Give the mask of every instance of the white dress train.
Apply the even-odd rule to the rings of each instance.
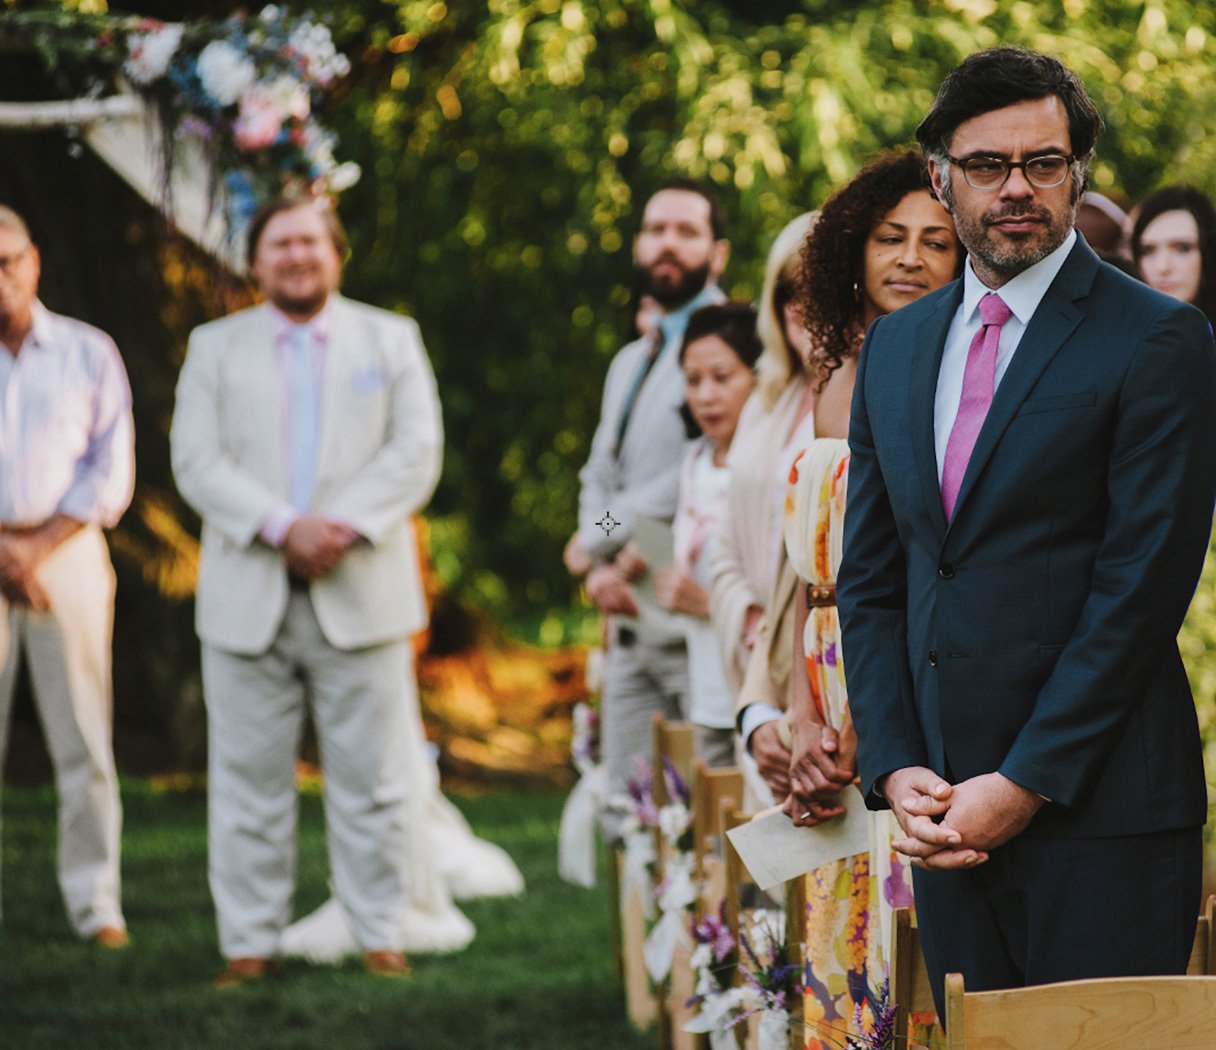
[[[436,761],[424,734],[414,682],[409,682],[408,721],[411,779],[408,801],[408,849],[409,899],[404,920],[403,948],[407,953],[436,954],[460,951],[474,939],[475,927],[453,901],[480,897],[513,896],[524,892],[524,877],[504,849],[476,837],[458,809],[441,794]],[[287,927],[281,937],[279,951],[282,956],[300,956],[319,963],[335,962],[360,951],[342,903],[333,896],[318,909]]]

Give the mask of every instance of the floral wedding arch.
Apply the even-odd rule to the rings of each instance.
[[[336,51],[328,27],[309,18],[291,18],[282,8],[268,6],[255,16],[236,15],[222,22],[163,23],[141,18],[48,10],[0,15],[0,32],[35,48],[52,71],[69,59],[89,70],[81,98],[45,102],[0,102],[0,129],[69,128],[143,197],[155,204],[180,231],[239,274],[245,270],[243,231],[259,203],[290,188],[319,196],[336,194],[359,180],[359,165],[335,159],[336,136],[316,119],[315,107],[351,68],[345,56]]]

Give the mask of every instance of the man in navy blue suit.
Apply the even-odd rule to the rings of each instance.
[[[1200,312],[1142,286],[1099,260],[1072,227],[1101,121],[1076,75],[1048,56],[1004,47],[969,56],[947,79],[918,131],[936,194],[951,211],[970,259],[960,280],[873,324],[861,351],[852,412],[850,481],[838,597],[863,790],[871,806],[890,806],[905,834],[895,847],[912,860],[922,943],[941,1011],[944,973],[960,971],[970,991],[1089,977],[1184,971],[1198,911],[1206,795],[1196,714],[1176,642],[1207,549],[1216,483],[1216,363],[1211,330]]]

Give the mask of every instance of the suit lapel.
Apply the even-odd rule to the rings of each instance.
[[[976,441],[961,484],[952,521],[957,521],[961,509],[1005,431],[1046,367],[1084,318],[1084,312],[1074,301],[1088,294],[1099,264],[1098,259],[1079,237],[1077,243],[1036,309],[999,386]]]
[[[924,501],[932,524],[939,539],[945,535],[946,523],[937,469],[934,426],[934,411],[938,376],[947,333],[962,297],[962,281],[958,280],[951,294],[945,295],[935,311],[920,324],[915,335],[910,387],[910,419],[912,435],[911,443]]]
[[[273,405],[276,409],[269,411],[251,411],[241,425],[250,427],[253,432],[249,448],[262,451],[264,476],[277,494],[285,499],[288,491],[287,468],[284,443],[285,415],[282,379],[270,306],[264,305],[250,313],[248,329],[242,341],[244,345],[237,356],[238,366],[244,374],[245,388],[253,393],[259,405]]]
[[[345,300],[336,294],[333,298],[331,319],[322,373],[320,426],[315,493],[319,493],[324,479],[330,475],[340,441],[344,383],[349,383],[353,343],[355,336]]]

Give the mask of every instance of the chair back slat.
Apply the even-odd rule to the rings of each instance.
[[[669,802],[664,773],[664,759],[668,760],[681,778],[691,787],[695,765],[695,740],[693,723],[684,722],[669,722],[659,713],[653,715],[653,749],[654,779],[653,792],[656,805],[661,807]]]
[[[1194,976],[1210,974],[1209,963],[1209,957],[1211,934],[1211,920],[1208,914],[1199,916],[1196,932],[1186,970],[1186,974]]]
[[[697,878],[706,878],[706,861],[714,847],[714,843],[723,836],[722,819],[722,803],[731,802],[730,808],[734,809],[741,805],[743,800],[743,779],[741,771],[735,768],[709,769],[703,761],[698,759],[693,782],[693,823],[695,858],[696,862],[694,873]]]
[[[1216,975],[1216,895],[1209,895],[1205,904],[1204,917],[1207,921],[1206,965],[1204,973],[1208,975]]]
[[[948,974],[946,980],[947,1044],[949,1050],[1139,1050],[1146,1047],[1167,1047],[1171,1050],[1208,1050],[1216,1044],[1216,976],[1126,977],[1076,981],[996,991],[966,993],[961,974]]]
[[[897,1006],[896,1023],[896,1046],[905,1047],[911,1015],[935,1012],[936,1008],[920,942],[919,933],[911,908],[906,907],[893,909],[893,925],[890,999]]]

